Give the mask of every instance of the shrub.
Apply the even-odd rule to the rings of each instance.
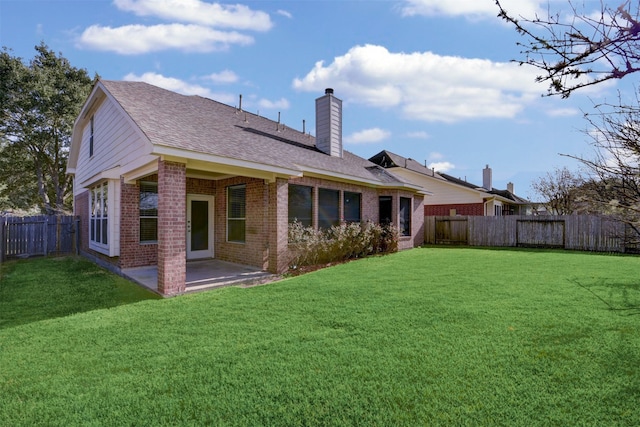
[[[317,230],[312,227],[305,227],[297,221],[289,225],[289,238],[290,260],[289,264],[292,269],[304,266],[344,261],[363,257],[371,255],[389,253],[397,251],[397,239],[398,233],[396,228],[391,225],[382,225],[371,222],[357,223],[343,223],[326,230]]]

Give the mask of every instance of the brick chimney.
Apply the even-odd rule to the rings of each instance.
[[[329,155],[339,157],[343,157],[342,136],[342,101],[333,95],[333,89],[327,88],[324,95],[316,100],[316,147],[321,151]]]
[[[485,168],[484,170],[483,168],[483,188],[487,190],[487,191],[491,191],[492,189],[492,169],[490,168],[488,164],[487,164]]]
[[[514,194],[514,184],[512,182],[508,182],[507,185],[507,191],[511,193],[512,194]]]

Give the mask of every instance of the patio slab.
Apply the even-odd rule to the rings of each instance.
[[[243,265],[212,259],[204,260],[188,261],[186,265],[186,292],[193,292],[225,286],[238,285],[249,286],[261,284],[279,280],[281,276]],[[122,274],[129,279],[158,293],[157,274],[157,266],[148,266],[135,268],[123,269]]]

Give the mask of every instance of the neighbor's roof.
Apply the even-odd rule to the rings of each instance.
[[[435,171],[410,158],[406,158],[397,154],[391,152],[387,150],[383,150],[369,159],[371,161],[385,168],[400,167],[416,172],[429,177],[465,187],[473,190],[480,191],[485,193],[499,196],[509,200],[517,204],[527,204],[531,202],[514,194],[506,190],[499,190],[494,188],[487,190],[481,186],[470,183],[465,180],[459,179],[447,174]]]
[[[204,97],[183,95],[142,82],[133,82],[101,80],[102,84],[147,137],[153,145],[185,150],[185,154],[190,152],[207,154],[293,170],[306,171],[324,171],[381,184],[396,184],[416,190],[420,188],[366,160],[345,150],[342,158],[329,156],[315,148],[315,137],[290,128],[274,121]]]
[[[400,167],[437,179],[445,179],[440,174],[413,159],[404,157],[386,150],[383,150],[369,159],[370,161],[379,165],[385,168]]]

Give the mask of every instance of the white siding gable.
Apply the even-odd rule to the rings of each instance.
[[[78,158],[75,170],[75,184],[74,193],[78,194],[84,191],[86,187],[103,177],[116,178],[120,176],[120,169],[126,169],[127,165],[135,162],[140,158],[148,155],[151,151],[151,145],[143,134],[116,102],[107,96],[101,104],[87,113],[83,124],[81,141],[78,153]],[[91,117],[93,117],[93,155],[90,155]]]

